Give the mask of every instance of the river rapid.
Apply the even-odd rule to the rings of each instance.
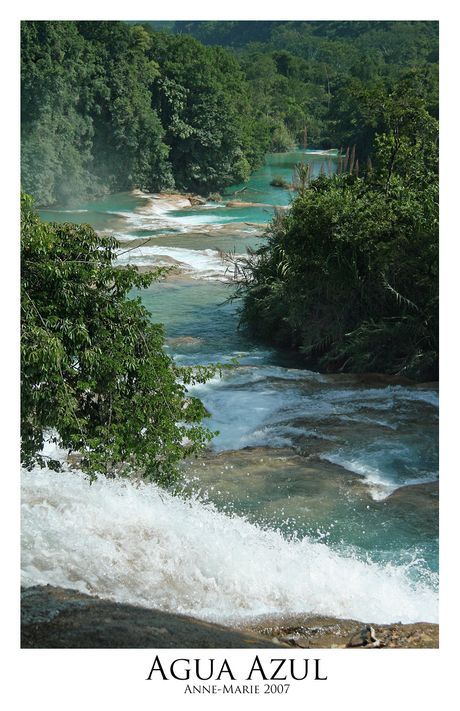
[[[326,375],[306,370],[298,356],[257,342],[238,329],[237,304],[223,304],[231,292],[231,278],[221,252],[241,253],[259,244],[275,204],[288,206],[290,192],[268,185],[275,173],[290,180],[295,161],[315,159],[315,172],[321,169],[322,156],[297,153],[267,157],[265,168],[251,178],[248,186],[234,186],[223,193],[223,201],[192,207],[186,198],[123,193],[70,210],[41,211],[43,220],[89,222],[97,230],[121,241],[117,262],[147,269],[160,265],[176,266],[174,274],[139,294],[155,321],[165,324],[167,353],[186,364],[223,362],[237,356],[240,364],[204,385],[193,388],[212,416],[204,424],[219,432],[201,458],[182,463],[184,480],[176,497],[152,484],[100,480],[92,485],[69,465],[59,474],[45,469],[22,473],[22,585],[53,584],[113,600],[182,613],[222,624],[238,624],[258,615],[319,614],[384,623],[438,620],[438,384],[418,384],[379,375]],[[239,200],[240,207],[226,205]]]

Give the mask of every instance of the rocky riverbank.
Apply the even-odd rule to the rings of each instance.
[[[232,629],[184,616],[104,600],[74,591],[50,586],[35,586],[21,590],[21,648],[263,648],[295,647],[300,648],[437,648],[439,644],[439,626],[431,623],[377,625],[372,623],[318,616],[310,617],[273,617],[256,620],[238,629]]]

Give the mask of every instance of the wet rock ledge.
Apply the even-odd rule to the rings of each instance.
[[[237,631],[184,616],[103,600],[71,590],[50,586],[21,588],[21,648],[209,648],[280,647],[269,639],[255,633]]]
[[[410,624],[376,625],[350,620],[322,617],[264,618],[239,629],[232,629],[180,615],[107,601],[71,590],[49,586],[37,586],[21,589],[21,648],[271,648],[283,646],[303,648],[373,648],[437,648],[439,644],[439,629],[437,624],[425,623]]]

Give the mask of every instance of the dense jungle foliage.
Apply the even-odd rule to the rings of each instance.
[[[309,366],[322,372],[377,372],[400,375],[423,381],[438,380],[438,222],[439,188],[438,161],[438,123],[428,112],[415,77],[400,83],[390,95],[378,90],[361,93],[360,102],[371,124],[380,123],[385,131],[376,138],[372,159],[363,170],[358,170],[353,153],[344,162],[340,159],[338,174],[321,174],[311,181],[307,164],[298,164],[296,174],[297,194],[288,213],[278,212],[269,226],[264,244],[246,258],[233,260],[237,285],[233,298],[242,298],[242,322],[258,335],[279,345],[293,346],[303,353]]]
[[[355,145],[358,159],[365,161],[373,143],[374,132],[370,126],[363,126],[362,108],[352,90],[378,87],[389,92],[406,73],[418,73],[426,94],[427,109],[433,117],[438,118],[438,82],[439,38],[437,22],[406,21],[195,21],[176,21],[173,30],[194,37],[206,45],[221,45],[239,60],[249,87],[253,114],[266,122],[272,138],[271,150],[285,149],[293,140],[301,145],[306,127],[309,146],[319,148],[351,148]]]
[[[238,62],[220,47],[209,48],[190,37],[150,31],[121,22],[40,22],[22,22],[21,142],[22,188],[33,196],[37,205],[66,204],[99,194],[135,187],[149,191],[178,189],[206,193],[249,178],[250,173],[260,165],[269,146],[269,136],[265,128],[252,118],[247,90]]]
[[[407,72],[416,75],[430,115],[437,118],[438,22],[218,22],[132,23],[109,21],[25,21],[21,23],[21,178],[23,190],[33,196],[37,205],[67,204],[106,193],[135,187],[149,191],[176,190],[207,194],[234,183],[244,182],[261,164],[267,151],[287,151],[307,140],[309,147],[356,147],[356,156],[364,162],[383,124],[369,125],[358,92],[377,88],[389,92]]]

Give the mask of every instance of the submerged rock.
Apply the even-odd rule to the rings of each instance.
[[[165,344],[169,346],[180,347],[184,346],[188,347],[197,348],[201,346],[201,340],[197,338],[189,336],[183,336],[175,338],[165,338]]]
[[[268,208],[273,210],[274,206],[273,204],[259,203],[248,202],[232,200],[226,203],[225,207],[230,208],[255,208],[253,207],[262,208]],[[278,209],[283,210],[288,210],[291,206],[286,206],[280,205],[282,206],[277,206]]]

